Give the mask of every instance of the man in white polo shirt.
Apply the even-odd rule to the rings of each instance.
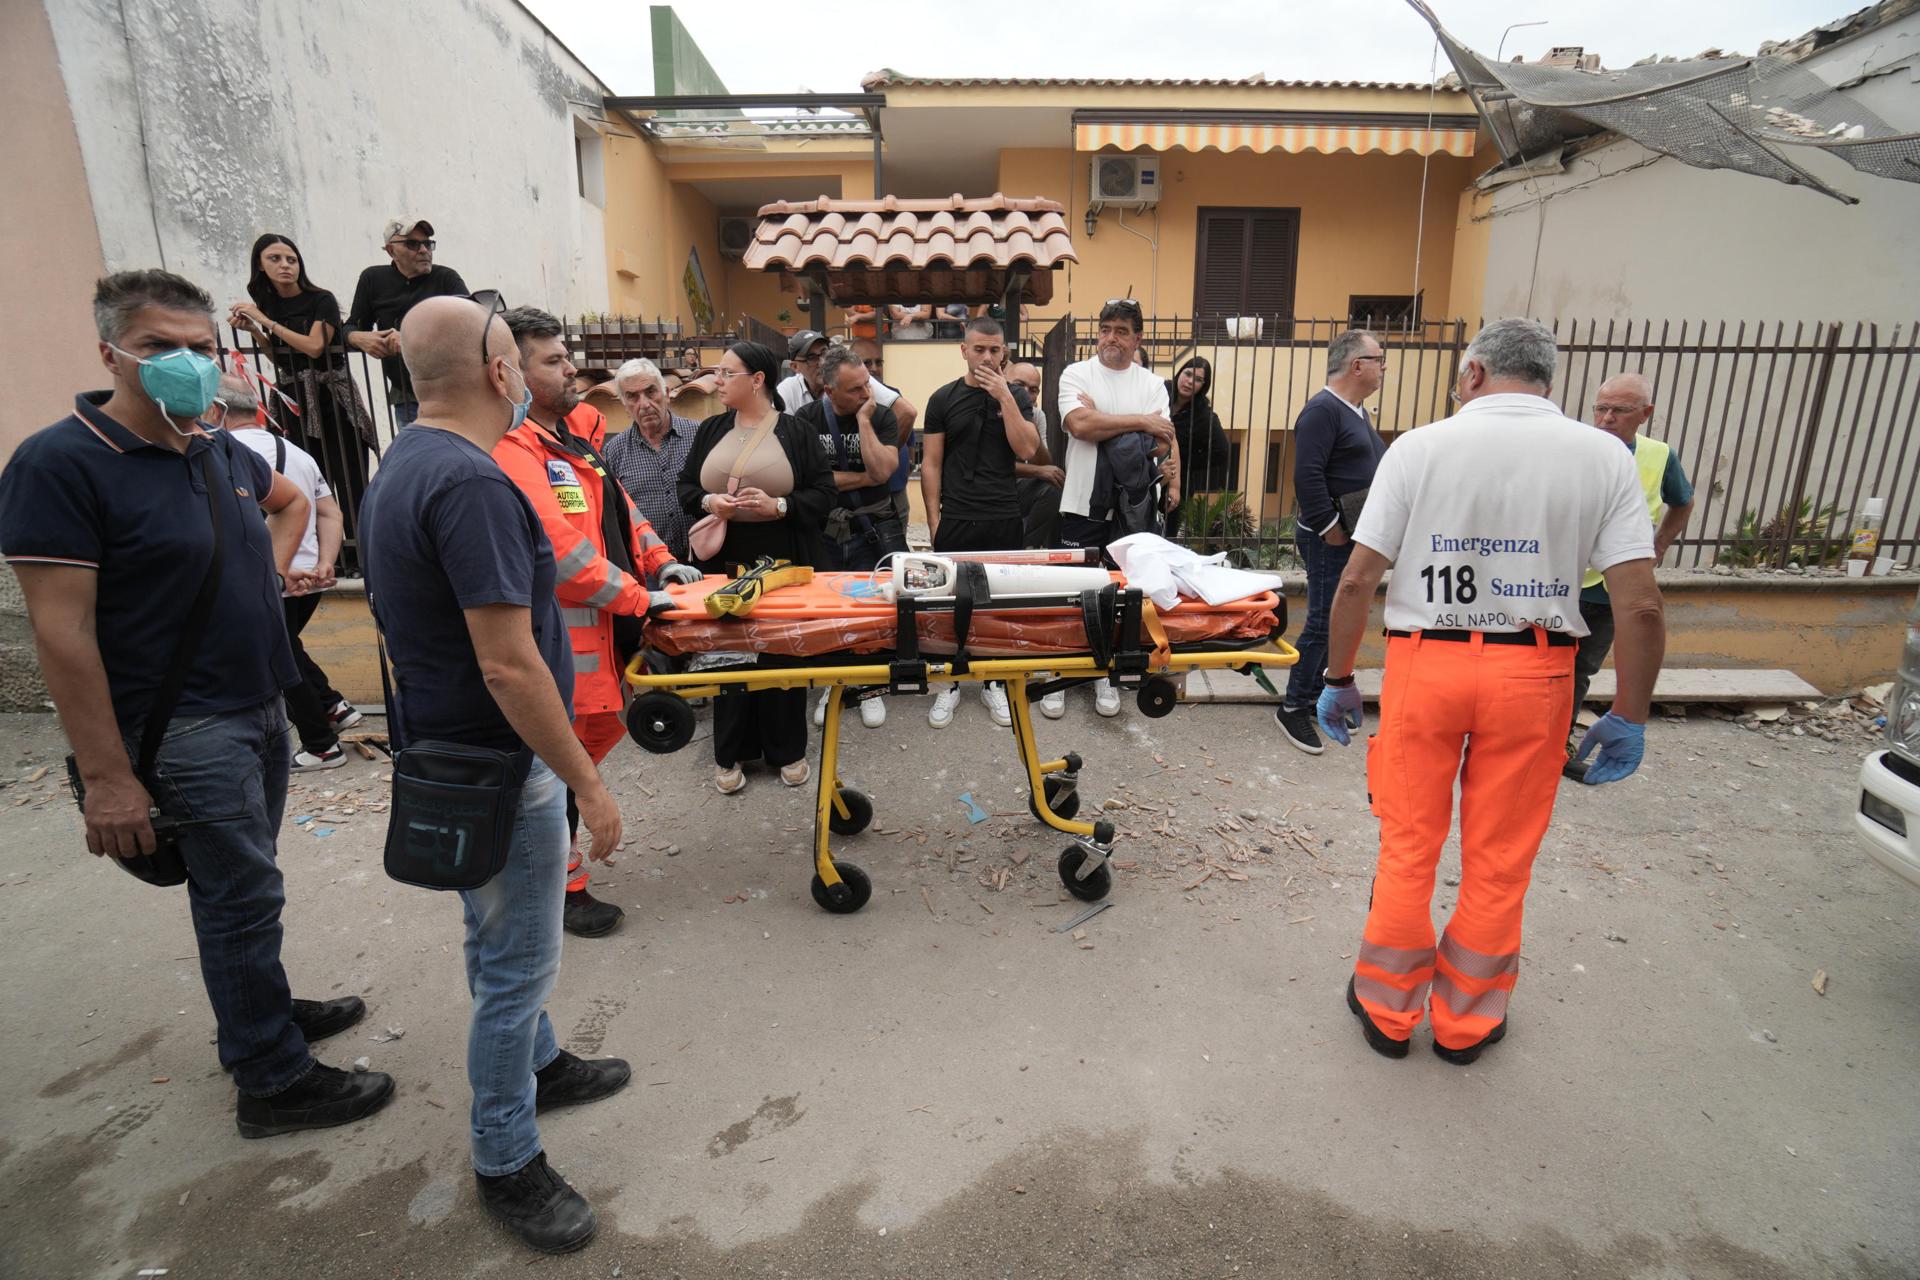
[[[1616,612],[1618,685],[1613,709],[1589,733],[1578,755],[1600,750],[1585,779],[1593,785],[1628,777],[1641,761],[1649,700],[1665,647],[1662,602],[1653,577],[1653,531],[1632,458],[1608,437],[1563,416],[1548,398],[1558,355],[1551,332],[1533,321],[1506,318],[1485,327],[1464,352],[1457,415],[1402,436],[1382,458],[1353,536],[1354,550],[1334,596],[1320,723],[1343,747],[1364,719],[1352,668],[1376,586],[1389,565],[1394,569],[1386,600],[1388,647],[1378,729],[1365,761],[1381,844],[1371,904],[1346,1000],[1371,1047],[1387,1057],[1403,1057],[1431,993],[1435,1053],[1463,1066],[1506,1035],[1506,1009],[1518,973],[1524,896],[1559,784],[1577,641],[1585,632],[1577,594],[1587,565],[1603,573]],[[1462,874],[1455,908],[1436,947],[1430,912],[1437,860],[1451,828],[1455,783],[1459,784]]]
[[[1060,543],[1069,548],[1105,547],[1117,537],[1139,530],[1114,527],[1115,507],[1151,488],[1156,468],[1167,486],[1168,503],[1177,502],[1178,462],[1165,382],[1135,361],[1144,325],[1140,304],[1129,298],[1108,301],[1099,314],[1096,357],[1067,366],[1060,378],[1057,408],[1067,439],[1060,507]],[[1095,709],[1101,716],[1117,716],[1121,698],[1108,679],[1095,684]],[[1103,444],[1109,465],[1102,469]],[[1096,493],[1096,478],[1104,484]]]

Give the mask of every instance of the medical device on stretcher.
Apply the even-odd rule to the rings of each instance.
[[[674,606],[648,618],[646,645],[667,656],[737,654],[738,666],[678,673],[651,673],[638,655],[624,673],[637,692],[626,717],[630,736],[650,753],[672,753],[692,741],[696,719],[688,699],[767,689],[826,688],[828,693],[817,774],[811,896],[829,913],[857,912],[871,898],[871,880],[858,866],[833,858],[829,836],[857,836],[875,816],[871,799],[845,783],[838,771],[842,705],[879,696],[929,693],[933,684],[999,682],[1006,688],[1016,746],[1028,781],[1028,810],[1042,823],[1073,838],[1056,865],[1067,891],[1084,900],[1103,899],[1111,889],[1115,825],[1109,820],[1078,821],[1081,757],[1072,751],[1044,761],[1038,752],[1031,704],[1044,696],[1103,678],[1134,692],[1141,713],[1156,719],[1174,710],[1186,672],[1211,669],[1250,672],[1266,684],[1263,668],[1293,665],[1299,655],[1280,638],[1286,629],[1285,600],[1270,591],[1213,606],[1183,595],[1172,609],[1158,609],[1119,574],[1086,564],[1080,552],[1008,552],[945,556],[903,555],[873,573],[781,573],[784,565],[766,561],[731,580],[718,576],[665,588]],[[708,601],[756,574],[761,584],[748,611],[715,613]],[[749,666],[757,654],[815,660],[807,665]]]

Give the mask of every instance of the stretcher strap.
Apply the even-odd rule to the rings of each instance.
[[[987,604],[991,597],[984,563],[963,561],[955,564],[956,575],[955,590],[954,623],[956,662],[963,663],[967,660],[966,648],[971,628],[972,616],[976,606]]]
[[[1142,623],[1153,645],[1153,665],[1157,667],[1166,667],[1170,661],[1172,646],[1164,626],[1159,619],[1158,612],[1150,600],[1144,600],[1142,604]]]
[[[1110,662],[1112,651],[1111,641],[1117,593],[1113,584],[1104,588],[1084,590],[1080,595],[1082,619],[1090,654],[1101,667],[1106,667]]]

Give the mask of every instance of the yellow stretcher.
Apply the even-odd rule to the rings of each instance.
[[[810,607],[823,593],[855,589],[868,575],[815,574],[815,591],[781,615],[714,621],[702,605],[705,596],[726,583],[719,576],[671,590],[677,608],[648,622],[649,645],[669,654],[714,648],[820,658],[818,665],[744,668],[653,674],[639,654],[624,673],[637,692],[626,715],[629,733],[643,749],[660,754],[678,751],[694,737],[694,711],[687,700],[762,689],[828,689],[817,774],[811,895],[829,913],[857,912],[871,897],[871,880],[858,866],[833,858],[829,837],[857,835],[874,819],[873,802],[839,775],[841,710],[848,700],[930,691],[932,684],[1003,682],[1008,698],[1012,733],[1029,785],[1029,810],[1044,824],[1073,838],[1057,863],[1062,883],[1078,899],[1099,900],[1110,892],[1115,826],[1110,820],[1078,821],[1080,756],[1041,759],[1030,704],[1052,692],[1109,677],[1118,688],[1133,690],[1140,712],[1156,719],[1174,710],[1187,671],[1238,669],[1267,683],[1264,668],[1292,666],[1299,654],[1280,637],[1286,626],[1284,601],[1271,593],[1217,612],[1188,599],[1162,615],[1118,577],[1100,601],[1086,599],[1036,608],[1029,602],[978,602],[953,619],[952,602],[886,602],[849,598],[846,612],[870,618],[878,611],[894,619],[885,648],[864,657],[822,653],[789,620],[796,615],[827,617],[832,610]],[[1014,614],[1025,620],[982,629],[1010,653],[969,654],[972,621],[996,613]],[[1218,613],[1230,638],[1205,639],[1208,612]],[[872,645],[878,632],[840,628],[839,639]],[[1080,653],[1063,652],[1063,630],[1081,635]],[[959,648],[952,656],[923,657],[922,646]]]

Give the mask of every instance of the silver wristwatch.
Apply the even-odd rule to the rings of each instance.
[[[787,515],[788,509],[788,500],[784,497],[776,498],[776,509],[778,516],[783,518]]]

